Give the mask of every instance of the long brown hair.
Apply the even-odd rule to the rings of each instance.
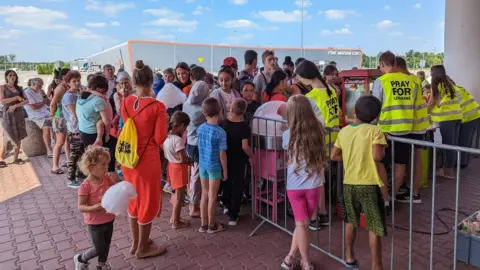
[[[455,97],[455,90],[454,85],[449,77],[447,76],[445,68],[443,65],[436,65],[431,68],[432,84],[432,93],[435,98],[441,96],[440,89],[439,91],[439,86],[442,87],[446,94],[449,94],[451,100],[452,98],[452,101]]]
[[[290,131],[290,139],[288,144],[287,153],[289,165],[295,160],[296,164],[295,173],[299,168],[300,161],[305,162],[305,168],[309,176],[313,173],[322,173],[324,162],[326,160],[325,145],[325,139],[323,127],[319,120],[317,119],[310,103],[306,97],[302,95],[295,95],[291,97],[287,103],[287,118]]]

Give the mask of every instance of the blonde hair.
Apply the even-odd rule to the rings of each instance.
[[[102,147],[98,147],[91,145],[90,145],[82,156],[80,161],[79,161],[78,165],[80,169],[84,175],[88,175],[90,174],[89,169],[89,167],[93,166],[101,162],[107,160],[105,161],[110,162],[111,159],[110,154],[108,149]]]
[[[305,162],[305,169],[309,176],[313,173],[322,173],[324,164],[326,159],[324,130],[322,125],[316,117],[312,107],[308,99],[302,95],[294,95],[287,101],[287,119],[290,132],[290,137],[287,149],[288,164],[291,164],[294,160],[296,163],[295,171],[297,174],[301,163]]]

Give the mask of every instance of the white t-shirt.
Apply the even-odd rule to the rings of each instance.
[[[182,138],[178,136],[173,134],[169,134],[167,138],[164,142],[163,147],[165,157],[169,162],[174,163],[181,163],[181,158],[177,155],[178,151],[185,149],[185,144]]]
[[[287,190],[297,190],[314,189],[320,187],[324,184],[325,180],[324,170],[322,169],[321,174],[313,173],[309,176],[305,169],[305,165],[302,161],[296,173],[295,171],[296,163],[294,160],[292,163],[288,165],[287,170]],[[287,150],[288,145],[290,137],[290,130],[285,130],[282,136],[282,145],[285,150]]]
[[[47,105],[45,104],[39,109],[34,110],[28,105],[33,104],[43,103],[44,98],[42,94],[39,90],[38,92],[29,88],[25,90],[25,94],[28,100],[28,104],[23,106],[28,114],[28,118],[34,120],[42,120],[48,118],[50,114]]]
[[[221,95],[225,102],[225,106],[227,111],[227,116],[225,117],[229,117],[230,115],[230,110],[231,106],[233,103],[236,97],[233,91],[233,90],[229,93],[224,92],[226,91],[220,91]]]

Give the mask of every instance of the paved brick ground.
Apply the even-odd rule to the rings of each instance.
[[[72,255],[87,248],[90,244],[82,218],[76,207],[76,192],[66,187],[64,177],[50,175],[50,161],[44,157],[39,157],[24,165],[11,165],[7,168],[0,169],[0,270],[27,269],[73,269]],[[128,224],[124,217],[117,218],[109,260],[112,269],[279,269],[279,264],[288,251],[290,243],[289,235],[269,225],[264,225],[253,238],[247,236],[259,223],[258,219],[252,220],[247,210],[238,226],[218,235],[199,234],[196,230],[199,224],[198,220],[192,221],[194,227],[178,231],[172,230],[167,223],[170,212],[165,195],[163,215],[153,224],[152,237],[156,243],[167,247],[168,252],[165,256],[143,260],[136,260],[128,252],[130,244]],[[476,159],[470,168],[462,176],[460,192],[460,209],[468,213],[474,212],[480,204],[480,188],[475,181],[479,171],[479,163]],[[452,269],[453,257],[453,233],[434,237],[434,269]],[[412,244],[412,269],[429,269],[430,236],[414,232]],[[342,231],[340,222],[335,219],[331,231],[331,242],[329,246],[328,229],[312,234],[313,242],[337,256],[341,256]],[[394,234],[395,240],[395,269],[408,269],[408,255],[409,241],[408,232],[397,229]],[[429,231],[431,210],[431,191],[425,189],[423,198],[425,203],[414,208],[414,230]],[[436,209],[453,208],[455,191],[453,181],[444,180],[437,183]],[[368,234],[361,230],[356,246],[358,258],[364,269],[369,268]],[[340,263],[317,251],[312,251],[313,261],[319,269],[345,269]],[[408,207],[403,205],[398,208],[395,225],[403,227],[408,226]],[[385,269],[390,269],[390,256],[392,231],[389,227],[389,236],[384,243]],[[453,215],[449,212],[440,212],[439,216],[443,219],[448,230],[453,227]],[[435,224],[437,233],[446,230],[437,218]],[[456,269],[474,269],[459,262]],[[219,219],[225,221],[224,217]]]

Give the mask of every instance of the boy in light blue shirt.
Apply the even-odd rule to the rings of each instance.
[[[201,218],[201,226],[199,232],[217,233],[226,229],[225,225],[215,221],[215,212],[217,196],[221,180],[225,181],[228,177],[227,166],[227,138],[226,133],[218,124],[219,117],[221,112],[221,108],[219,102],[214,98],[208,98],[203,102],[202,109],[207,121],[198,128],[197,133],[198,138],[199,160],[200,176],[202,189],[202,193],[200,206]]]

